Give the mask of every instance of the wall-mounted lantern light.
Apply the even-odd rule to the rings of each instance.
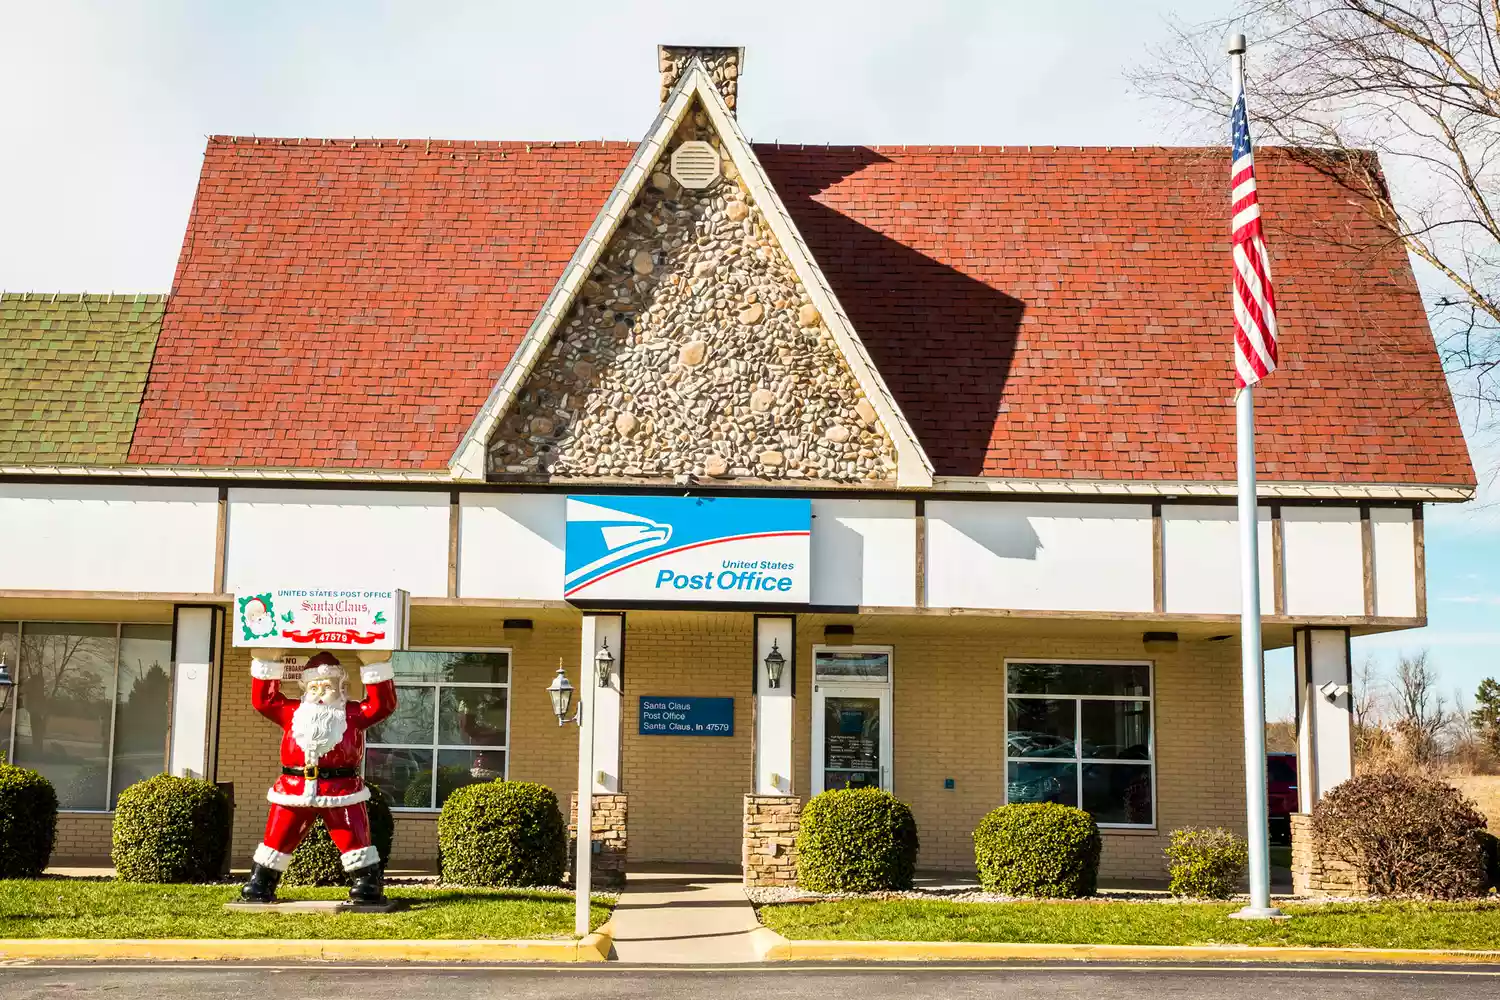
[[[769,687],[773,689],[779,688],[786,661],[784,655],[779,652],[778,640],[773,639],[773,648],[764,659]]]
[[[614,660],[608,646],[608,641],[606,637],[596,655],[595,662],[599,687],[604,688],[609,686]]]
[[[560,726],[565,725],[569,720],[581,725],[581,704],[570,720],[569,711],[573,701],[574,688],[565,675],[561,659],[557,671],[547,691],[556,717]]]

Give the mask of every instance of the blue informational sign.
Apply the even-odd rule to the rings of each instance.
[[[564,596],[570,599],[675,602],[807,603],[810,597],[810,499],[658,496],[570,496],[567,501]]]
[[[640,696],[638,734],[645,735],[718,736],[733,736],[733,711],[734,699],[729,697]]]

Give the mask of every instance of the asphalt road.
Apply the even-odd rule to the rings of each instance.
[[[10,1000],[68,997],[108,997],[112,1000],[212,1000],[235,998],[290,1000],[476,1000],[493,997],[509,1000],[593,1000],[597,998],[682,998],[686,1000],[763,1000],[767,998],[889,1000],[1009,997],[1074,998],[1081,1000],[1193,1000],[1210,997],[1237,1000],[1286,1000],[1290,997],[1333,998],[1500,998],[1500,969],[1455,968],[1366,970],[1247,967],[1148,967],[1064,966],[768,968],[721,970],[508,967],[490,969],[313,967],[291,968],[61,965],[0,967],[0,997]]]

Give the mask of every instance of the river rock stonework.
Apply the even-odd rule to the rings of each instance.
[[[690,111],[488,444],[490,472],[505,478],[554,480],[679,479],[814,480],[850,484],[893,481],[896,468],[894,447],[760,211],[753,202],[700,107]],[[685,189],[669,174],[670,152],[689,139],[703,139],[721,150],[722,175],[701,191]]]
[[[736,110],[738,80],[743,68],[741,60],[742,49],[735,47],[664,46],[658,46],[659,69],[661,74],[660,100],[664,103],[684,71],[695,57],[701,61],[731,113]]]

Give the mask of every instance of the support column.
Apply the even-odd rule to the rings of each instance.
[[[174,609],[173,662],[168,774],[206,779],[210,774],[214,713],[213,696],[219,661],[224,611],[218,606],[179,606]]]
[[[785,796],[793,793],[793,741],[796,674],[795,618],[791,616],[757,616],[755,622],[754,659],[756,796]],[[773,687],[765,662],[774,650],[786,660],[778,685]]]
[[[1353,772],[1353,698],[1348,629],[1335,628],[1303,628],[1294,631],[1297,709],[1299,809],[1309,814],[1317,801],[1332,788],[1351,777]]]
[[[621,729],[625,651],[624,646],[624,614],[586,614],[583,619],[583,633],[581,653],[580,684],[587,683],[593,687],[594,702],[593,747],[593,791],[602,794],[620,794]],[[596,657],[606,645],[614,660],[607,687],[598,686]]]

